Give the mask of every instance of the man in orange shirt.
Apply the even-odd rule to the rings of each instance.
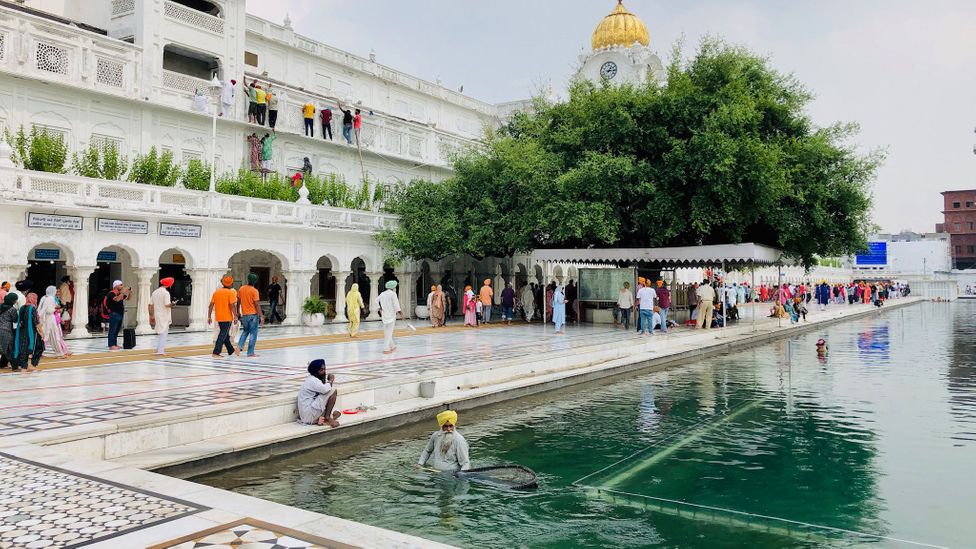
[[[260,297],[255,285],[258,281],[258,276],[251,272],[247,278],[248,284],[241,287],[238,291],[238,302],[241,325],[241,332],[237,348],[238,354],[243,348],[246,339],[248,343],[247,357],[256,357],[255,348],[259,326],[264,323],[263,311],[259,305]]]
[[[479,297],[482,304],[482,317],[485,324],[490,323],[491,311],[493,303],[493,291],[491,287],[491,279],[485,279],[484,284],[480,290]]]
[[[229,334],[232,324],[236,322],[238,317],[237,305],[237,294],[232,287],[234,278],[228,275],[222,278],[222,287],[214,292],[208,310],[208,325],[215,321],[219,324],[219,331],[212,354],[214,358],[221,358],[220,351],[222,346],[226,347],[229,355],[239,356],[239,351],[235,350],[230,340]]]

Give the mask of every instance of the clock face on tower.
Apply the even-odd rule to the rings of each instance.
[[[617,74],[618,70],[617,65],[611,61],[606,61],[601,67],[600,72],[600,76],[608,80],[612,80]]]

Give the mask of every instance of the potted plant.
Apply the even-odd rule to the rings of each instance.
[[[325,320],[325,314],[328,308],[327,303],[318,296],[309,296],[302,305],[303,319],[303,323],[310,327],[323,325]]]

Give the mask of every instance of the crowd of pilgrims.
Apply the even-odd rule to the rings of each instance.
[[[36,369],[43,355],[58,358],[63,358],[71,355],[65,342],[64,331],[70,320],[65,302],[71,294],[66,289],[60,290],[52,286],[47,287],[43,298],[34,293],[31,281],[25,280],[17,283],[13,289],[7,281],[0,285],[0,369],[10,368],[14,371],[32,371]],[[67,288],[68,280],[63,280],[62,286]]]

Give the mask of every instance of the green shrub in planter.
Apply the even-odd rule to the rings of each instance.
[[[302,305],[302,312],[309,315],[316,314],[325,314],[328,309],[328,303],[320,298],[319,296],[309,296]]]

